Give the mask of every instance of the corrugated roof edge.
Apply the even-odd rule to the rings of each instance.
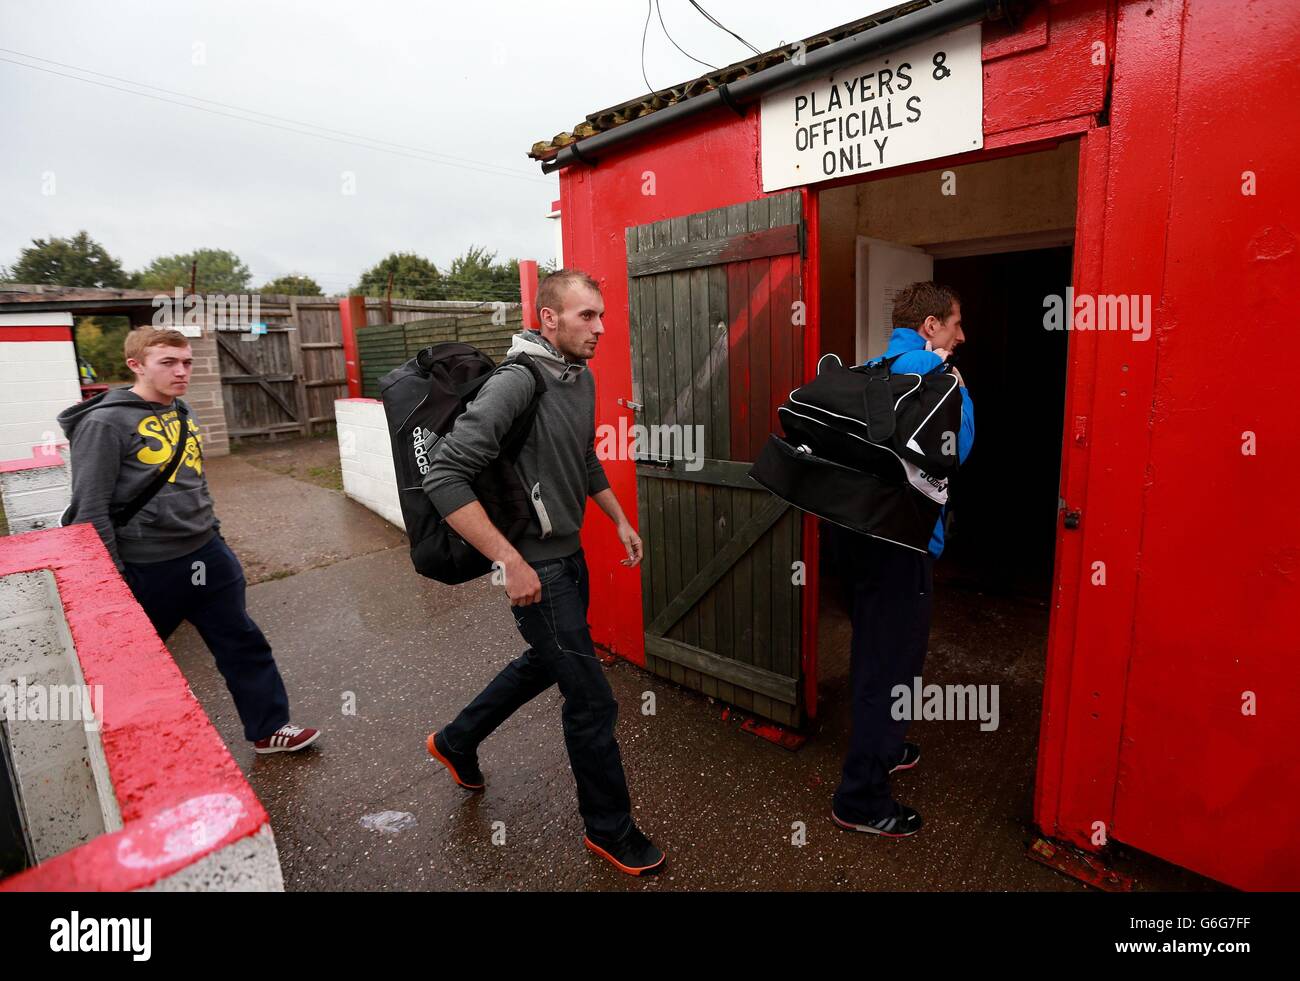
[[[622,124],[699,95],[715,90],[718,86],[744,78],[791,59],[802,43],[804,52],[812,51],[831,43],[847,38],[919,10],[934,6],[938,0],[909,0],[894,7],[766,52],[687,81],[590,114],[570,131],[561,132],[549,140],[537,141],[527,154],[535,160],[549,160],[563,147],[589,136],[615,128]]]

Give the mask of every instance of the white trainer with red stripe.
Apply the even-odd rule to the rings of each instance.
[[[320,730],[298,726],[291,723],[286,723],[270,736],[252,743],[255,751],[260,754],[298,751],[312,744],[320,735]]]

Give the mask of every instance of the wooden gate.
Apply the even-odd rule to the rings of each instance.
[[[239,437],[295,432],[306,434],[310,428],[303,386],[304,382],[299,350],[292,328],[269,326],[265,334],[255,335],[248,331],[216,331],[223,400],[229,435]]]
[[[798,191],[627,229],[630,325],[635,419],[642,428],[636,467],[640,532],[645,544],[642,578],[647,668],[658,674],[784,724],[801,724],[800,643],[801,521],[798,513],[747,478],[749,466],[777,424],[775,409],[802,379],[803,344],[800,264],[805,237]]]

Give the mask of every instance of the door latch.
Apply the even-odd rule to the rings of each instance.
[[[1058,496],[1058,511],[1064,512],[1064,528],[1074,530],[1078,528],[1081,520],[1081,510],[1073,509],[1069,509],[1067,502],[1064,498]]]
[[[639,411],[643,409],[645,405],[628,399],[620,398],[616,400],[618,404],[635,411]]]

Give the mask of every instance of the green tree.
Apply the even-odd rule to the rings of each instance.
[[[85,317],[77,319],[75,329],[76,345],[79,356],[93,367],[98,382],[131,381],[134,377],[125,364],[123,349],[126,336],[130,329],[129,319],[125,317]]]
[[[279,277],[264,285],[261,289],[261,293],[306,296],[322,296],[323,292],[320,286],[312,279],[306,275],[294,274],[288,274]]]
[[[506,290],[502,289],[500,271],[496,264],[496,253],[481,247],[471,245],[466,252],[452,260],[445,277],[447,284],[447,295],[449,299],[487,301],[507,299]]]
[[[122,288],[131,285],[131,278],[123,269],[120,262],[83,230],[71,238],[52,237],[48,240],[34,239],[32,246],[22,250],[16,264],[6,272],[10,282],[87,287]]]
[[[215,249],[198,249],[188,253],[157,257],[137,275],[140,288],[160,292],[170,292],[178,286],[188,291],[190,286],[192,263],[198,262],[194,290],[199,294],[217,293],[245,293],[251,290],[251,272],[237,255],[227,250]]]
[[[519,260],[514,258],[498,263],[496,253],[472,244],[467,251],[453,260],[445,277],[447,299],[459,300],[520,302]],[[553,270],[553,263],[539,264],[539,279]]]
[[[392,274],[392,298],[431,300],[445,299],[443,277],[433,262],[413,253],[392,253],[363,273],[357,286],[352,290],[350,294],[383,298],[387,295],[389,275]]]

